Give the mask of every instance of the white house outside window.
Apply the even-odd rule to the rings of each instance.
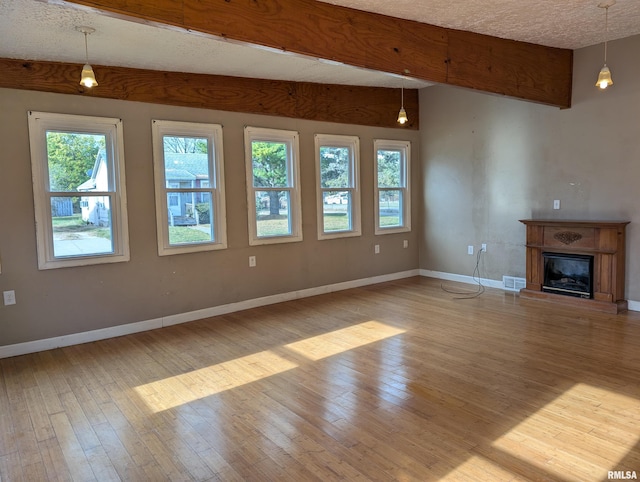
[[[45,269],[127,261],[129,257],[122,123],[119,119],[36,112],[30,111],[29,116],[29,127],[39,269]]]
[[[340,237],[356,236],[361,235],[360,210],[359,171],[359,137],[349,136],[317,134],[315,138],[316,170],[318,186],[317,194],[318,218],[318,239],[328,239]]]
[[[253,127],[245,127],[245,151],[249,216],[249,245],[255,245],[302,241],[301,205],[299,182],[299,136],[297,132]]]
[[[222,126],[215,124],[208,124],[155,120],[152,124],[158,246],[159,255],[167,255],[227,248],[226,230],[226,216],[224,188]]]
[[[375,234],[385,234],[410,231],[411,227],[410,210],[410,142],[406,141],[380,140],[374,140],[375,162]]]

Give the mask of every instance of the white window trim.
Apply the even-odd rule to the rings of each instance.
[[[223,249],[227,249],[227,239],[223,147],[223,137],[222,126],[218,124],[197,123],[161,120],[152,120],[153,153],[156,206],[156,216],[158,255],[163,256]],[[164,145],[164,136],[207,138],[209,142],[208,159],[211,182],[209,187],[195,188],[183,188],[186,190],[210,193],[213,206],[212,217],[214,221],[214,241],[174,245],[169,244],[167,193],[165,174]]]
[[[249,245],[253,246],[258,245],[298,242],[303,240],[302,227],[302,214],[300,185],[299,132],[293,131],[246,126],[244,131],[246,176],[247,192]],[[257,218],[255,196],[256,191],[266,190],[262,187],[254,188],[253,183],[252,141],[281,142],[287,145],[287,158],[289,162],[288,168],[290,172],[290,186],[286,189],[290,190],[290,198],[291,234],[279,236],[257,237]]]
[[[317,208],[317,221],[318,239],[323,240],[347,237],[361,236],[361,200],[359,175],[360,163],[360,151],[359,138],[355,136],[320,134],[315,134],[315,144]],[[351,155],[349,166],[351,185],[347,188],[323,188],[321,185],[321,173],[320,150],[321,146],[342,147],[349,148]],[[352,227],[350,230],[330,232],[325,232],[324,227],[324,212],[323,191],[350,191],[352,204],[351,207],[351,221]]]
[[[376,139],[374,142],[374,205],[375,227],[375,235],[380,235],[398,233],[411,231],[411,198],[410,191],[411,177],[410,173],[411,155],[411,145],[410,141],[385,140]],[[403,187],[393,189],[403,191],[403,202],[402,207],[403,225],[391,227],[380,227],[379,204],[378,165],[378,150],[399,150],[403,152],[402,179],[405,182]]]
[[[122,119],[29,111],[28,116],[34,198],[38,264],[39,270],[130,261],[124,158],[123,130]],[[52,220],[49,184],[48,162],[46,132],[51,130],[105,135],[107,156],[111,163],[114,189],[104,194],[110,196],[111,208],[111,222],[113,253],[103,253],[84,256],[55,257],[54,252]]]

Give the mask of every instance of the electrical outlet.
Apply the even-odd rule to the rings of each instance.
[[[403,240],[403,248],[408,248],[408,240]]]
[[[560,208],[560,200],[554,200],[553,203],[553,209],[555,210],[559,210]]]
[[[11,305],[15,305],[16,303],[15,291],[13,290],[8,290],[10,291],[5,291],[3,292],[4,304],[6,306]]]
[[[256,256],[249,256],[249,267],[256,267]]]
[[[471,245],[469,245],[468,248],[468,255],[473,255],[474,253],[474,247]]]
[[[484,252],[488,251],[487,250],[487,244],[485,243],[484,242],[481,246],[481,250]]]
[[[380,246],[376,244],[374,247],[374,252],[375,254],[379,254],[380,252]]]

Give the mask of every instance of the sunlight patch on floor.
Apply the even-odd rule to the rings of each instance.
[[[234,359],[218,364],[135,387],[135,391],[154,413],[169,409],[248,384],[296,368],[297,364],[279,355],[272,350],[268,350]],[[370,321],[313,337],[283,346],[310,360],[315,361],[350,350],[403,333],[404,331],[376,321]]]
[[[539,468],[552,476],[567,480],[606,479],[608,471],[634,469],[622,467],[611,467],[607,460],[617,460],[621,462],[627,454],[640,440],[640,418],[636,416],[635,423],[630,423],[629,413],[637,411],[638,400],[615,392],[585,384],[580,383],[575,385],[493,442],[492,446]],[[585,445],[591,448],[585,450]]]
[[[165,410],[256,381],[266,377],[282,373],[297,367],[298,365],[270,351],[264,351],[203,368],[136,387],[134,389],[154,412]]]
[[[373,320],[367,322],[313,337],[283,346],[314,361],[322,359],[378,341],[405,333],[406,331]]]
[[[485,480],[504,481],[513,480],[514,474],[506,470],[498,464],[481,456],[473,456],[457,466],[444,477],[440,480],[449,481],[470,480],[481,481]]]

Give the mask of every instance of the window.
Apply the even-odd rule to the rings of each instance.
[[[375,160],[375,234],[383,234],[410,231],[411,227],[410,212],[410,194],[409,190],[410,180],[410,142],[404,141],[374,140]]]
[[[31,111],[29,115],[29,128],[34,197],[38,260],[39,269],[45,269],[128,261],[129,255],[126,203],[122,121],[118,119],[35,112]]]
[[[299,137],[297,132],[262,128],[245,127],[245,149],[247,180],[247,189],[249,213],[249,245],[302,241],[301,213],[301,206],[299,184]]]
[[[223,164],[222,125],[154,120],[152,124],[156,203],[158,250],[160,256],[210,250],[227,248]]]
[[[327,135],[319,134],[315,136],[316,168],[318,183],[318,239],[325,239],[352,236],[361,235],[360,218],[359,163],[359,137],[351,136]]]

